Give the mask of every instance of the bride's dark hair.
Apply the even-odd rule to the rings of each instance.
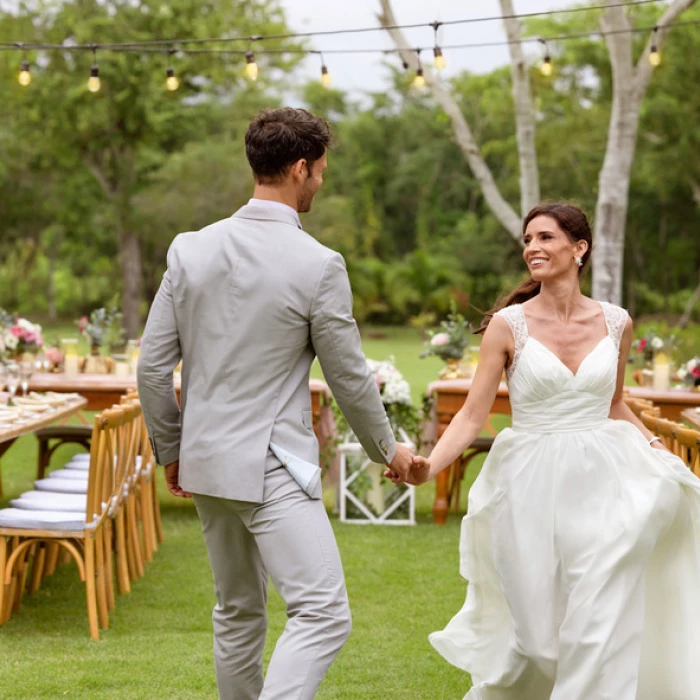
[[[588,243],[588,248],[582,259],[582,264],[579,270],[579,276],[586,270],[592,249],[592,234],[590,225],[584,212],[575,205],[563,203],[542,203],[532,208],[524,219],[522,229],[524,235],[528,225],[533,219],[539,216],[546,216],[554,219],[572,243],[583,240]],[[487,312],[479,328],[475,333],[483,333],[496,312],[510,305],[522,303],[538,295],[542,284],[531,278],[522,283],[513,290],[499,298],[494,307]]]

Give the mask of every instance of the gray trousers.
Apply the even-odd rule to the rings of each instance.
[[[264,502],[260,504],[192,494],[201,521],[213,574],[217,602],[213,612],[214,653],[220,700],[312,700],[327,670],[350,634],[351,621],[341,562],[333,532],[322,502],[310,499],[299,487],[286,470],[277,464],[270,465],[265,478]],[[266,603],[268,574],[286,604],[288,621],[278,641],[263,682],[262,657],[267,625]]]

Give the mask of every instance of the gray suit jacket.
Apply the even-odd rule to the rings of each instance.
[[[180,460],[180,485],[189,492],[238,500],[262,502],[265,466],[272,442],[302,460],[318,464],[318,446],[313,429],[308,381],[311,363],[317,355],[333,395],[369,456],[379,463],[392,460],[397,448],[374,379],[367,367],[352,311],[352,295],[343,258],[299,229],[293,213],[248,204],[230,218],[176,237],[168,252],[167,269],[150,311],[142,342],[138,370],[139,395],[156,458],[161,465]],[[182,358],[181,408],[176,401],[172,372]]]

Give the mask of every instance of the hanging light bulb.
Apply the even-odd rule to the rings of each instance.
[[[18,77],[18,81],[20,85],[24,87],[28,86],[31,82],[32,78],[30,71],[30,67],[28,61],[23,60],[21,64],[21,69]]]
[[[434,56],[434,63],[435,67],[439,70],[443,70],[446,66],[446,61],[444,57],[441,49],[436,45],[433,50]]]
[[[438,44],[438,34],[441,23],[435,20],[432,25],[434,32],[434,46],[433,50],[434,58],[434,64],[435,68],[439,70],[443,70],[446,66],[446,61],[444,57],[441,49]]]
[[[167,90],[172,91],[176,91],[179,87],[180,82],[176,76],[173,67],[168,67],[166,71],[166,86]]]
[[[649,61],[651,65],[655,67],[661,64],[661,55],[658,49],[658,27],[654,27],[654,31],[652,43],[650,50],[649,57]]]
[[[99,69],[96,63],[91,66],[90,75],[88,82],[88,91],[95,93],[99,91],[101,87],[101,82],[99,76]]]
[[[254,53],[250,49],[246,54],[246,66],[245,71],[248,78],[253,81],[257,80],[258,74],[258,67],[255,61]]]
[[[92,47],[93,53],[93,64],[90,70],[90,76],[88,82],[88,90],[93,93],[95,93],[99,91],[101,87],[101,82],[99,76],[99,69],[97,64],[96,55],[96,47],[94,46]]]
[[[330,88],[332,83],[332,77],[329,72],[327,67],[324,63],[321,68],[321,82],[324,87]]]
[[[548,77],[552,75],[553,68],[552,66],[551,59],[549,55],[545,55],[543,62],[540,69],[543,76]]]
[[[425,87],[426,83],[423,72],[423,68],[419,66],[416,71],[416,74],[412,82],[412,87],[419,90]]]

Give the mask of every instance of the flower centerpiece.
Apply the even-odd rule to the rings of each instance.
[[[114,363],[112,359],[100,355],[101,348],[106,347],[111,349],[124,343],[124,331],[122,327],[122,314],[113,303],[109,305],[93,310],[89,317],[84,316],[77,322],[78,330],[88,341],[91,351],[84,364],[83,371],[89,373],[109,373]]]
[[[437,328],[428,331],[429,338],[426,342],[426,347],[419,357],[423,358],[434,355],[439,357],[446,362],[446,366],[440,371],[440,379],[452,379],[470,376],[470,369],[463,361],[468,342],[468,337],[471,332],[471,326],[462,315],[457,312],[454,300],[450,312]]]
[[[685,384],[700,390],[700,356],[696,356],[685,362],[681,363],[676,372],[676,379]]]
[[[12,317],[0,308],[0,356],[18,359],[26,354],[36,354],[43,346],[44,342],[41,326],[33,323],[24,318]]]

